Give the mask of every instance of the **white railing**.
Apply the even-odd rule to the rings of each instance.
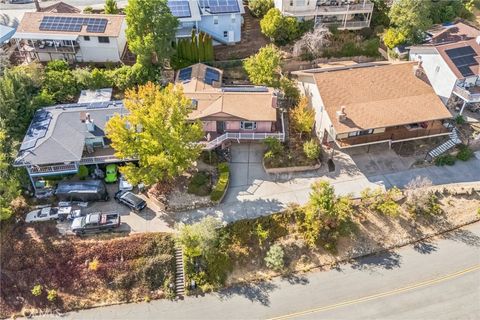
[[[122,160],[113,155],[108,155],[104,156],[84,157],[80,160],[79,164],[92,164],[101,163],[118,162],[122,161]]]
[[[246,140],[264,140],[267,138],[275,138],[284,141],[285,139],[285,134],[280,132],[272,133],[232,133],[228,132],[218,137],[213,140],[203,143],[206,150],[211,150],[220,145],[225,141],[230,140],[235,140],[239,141]]]
[[[340,21],[332,22],[326,22],[318,21],[317,23],[318,25],[333,26],[337,26],[339,30],[340,29],[348,28],[349,29],[360,29],[364,28],[369,27],[369,21],[348,21],[344,22]]]
[[[311,16],[334,15],[345,15],[359,13],[367,13],[372,12],[374,7],[373,3],[367,2],[365,4],[327,5],[320,5],[315,7],[315,9],[292,9],[288,8],[284,9],[284,14],[288,16]]]
[[[76,164],[64,164],[60,165],[39,166],[35,166],[27,167],[28,171],[29,171],[30,175],[48,174],[57,173],[68,172],[72,172],[77,171],[77,167]]]
[[[457,85],[455,85],[453,91],[453,92],[464,100],[468,102],[480,102],[480,93],[472,93],[467,89],[461,87]]]

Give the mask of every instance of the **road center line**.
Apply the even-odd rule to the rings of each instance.
[[[277,320],[288,319],[305,315],[320,312],[326,311],[347,306],[364,302],[401,293],[412,290],[428,286],[446,281],[474,271],[480,270],[480,264],[462,270],[457,272],[433,279],[428,280],[400,288],[356,299],[350,300],[327,306],[315,308],[303,311],[293,313],[281,316],[270,318],[267,320]]]

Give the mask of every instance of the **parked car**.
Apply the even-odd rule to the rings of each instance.
[[[123,204],[135,211],[138,212],[144,209],[147,205],[145,201],[133,193],[129,191],[123,191],[121,190],[116,193],[114,197],[118,202]]]
[[[49,206],[49,207],[40,208],[32,211],[27,214],[25,220],[28,223],[33,222],[46,221],[55,220],[59,218],[59,215],[58,208]]]
[[[55,194],[60,201],[78,202],[101,201],[107,201],[109,197],[105,184],[100,180],[85,180],[87,181],[67,182],[60,182],[55,190]]]
[[[106,166],[105,182],[108,183],[113,183],[117,181],[117,165],[113,164],[110,164]]]
[[[108,231],[112,231],[120,226],[120,215],[117,213],[92,213],[82,217],[78,217],[74,219],[71,226],[71,230],[77,235],[84,234],[88,232]]]
[[[129,191],[133,190],[133,185],[129,183],[126,179],[124,175],[121,175],[119,181],[119,190],[124,191]]]

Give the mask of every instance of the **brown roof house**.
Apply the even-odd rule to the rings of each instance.
[[[213,149],[229,141],[245,141],[262,140],[268,137],[274,137],[284,141],[283,115],[277,108],[277,96],[272,88],[260,86],[222,86],[223,71],[200,63],[177,71],[176,84],[182,87],[186,96],[192,100],[192,111],[189,116],[190,120],[200,120],[203,124],[203,128],[205,132],[205,149]]]
[[[20,55],[27,61],[35,60],[46,61],[61,59],[73,62],[119,62],[126,44],[125,30],[126,26],[125,16],[119,15],[44,12],[26,12],[13,37],[16,41]]]
[[[460,112],[461,114],[467,103],[480,103],[480,82],[479,78],[480,72],[480,30],[461,22],[459,22],[448,27],[439,33],[434,35],[430,41],[422,45],[414,46],[410,47],[409,58],[413,61],[419,61],[433,88],[445,104],[452,98],[458,98],[464,101]]]
[[[419,71],[417,63],[408,62],[395,64],[383,63],[360,64],[352,66],[319,69],[296,72],[299,83],[304,93],[309,99],[316,113],[316,130],[323,143],[334,142],[338,147],[343,148],[380,143],[390,143],[442,135],[449,135],[450,130],[444,121],[453,117],[435,93],[433,89]]]

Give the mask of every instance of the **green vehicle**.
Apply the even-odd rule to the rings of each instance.
[[[113,164],[110,164],[106,166],[106,170],[105,181],[107,183],[115,183],[117,180],[117,165]]]

